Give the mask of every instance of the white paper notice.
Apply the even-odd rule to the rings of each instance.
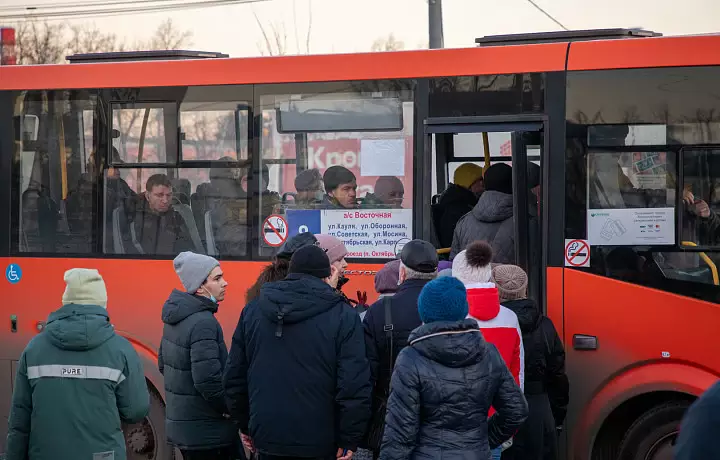
[[[394,176],[403,177],[405,172],[405,139],[362,139],[360,153],[360,168],[361,176]]]
[[[594,246],[635,245],[670,245],[675,244],[675,231],[674,208],[663,208],[608,209],[588,209],[587,214],[588,241]]]
[[[412,237],[412,209],[374,209],[372,210],[323,210],[321,217],[321,233],[335,236],[343,242],[349,251],[347,257],[382,258],[396,258],[395,250],[398,245],[409,241]]]

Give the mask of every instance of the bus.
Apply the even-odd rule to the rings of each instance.
[[[142,359],[152,402],[148,418],[139,424],[124,426],[130,459],[168,459],[174,456],[164,437],[164,387],[156,363],[162,329],[160,310],[170,290],[181,286],[172,268],[175,246],[153,251],[138,245],[118,197],[124,193],[142,199],[148,179],[159,174],[172,184],[172,205],[189,234],[187,246],[220,259],[230,287],[217,315],[229,340],[245,302],[245,291],[287,238],[301,232],[330,233],[342,238],[350,252],[346,294],[365,291],[374,300],[373,275],[413,237],[438,243],[433,223],[434,204],[461,163],[510,163],[513,173],[515,262],[528,271],[532,297],[555,324],[565,345],[567,370],[571,384],[568,417],[561,433],[564,459],[669,459],[683,412],[720,375],[720,357],[711,345],[720,325],[718,263],[720,181],[720,35],[664,37],[644,30],[613,29],[480,38],[475,48],[233,59],[219,53],[153,52],[74,56],[66,65],[0,66],[0,216],[0,263],[5,270],[0,347],[0,434],[6,431],[17,360],[30,339],[43,331],[48,314],[60,306],[64,271],[74,267],[98,268],[107,283],[110,317],[118,333],[129,339]],[[295,178],[313,169],[322,176],[335,165],[356,177],[358,205],[348,209],[301,206]],[[222,197],[228,211],[218,218],[206,202],[222,183],[231,187]],[[528,191],[528,164],[540,165],[539,205]],[[395,201],[378,199],[381,180],[395,184]]]

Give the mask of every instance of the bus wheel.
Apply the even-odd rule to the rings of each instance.
[[[621,443],[619,459],[624,460],[670,460],[674,458],[673,452],[674,442],[678,433],[680,423],[684,414],[690,403],[685,401],[672,401],[652,408],[639,417],[628,429]]]
[[[174,460],[173,448],[166,443],[165,430],[165,407],[161,399],[153,389],[149,387],[150,399],[150,407],[148,416],[142,421],[134,424],[127,424],[123,423],[122,427],[126,442],[127,460]]]

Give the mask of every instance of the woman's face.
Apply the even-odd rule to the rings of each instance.
[[[343,256],[343,258],[333,263],[333,266],[338,269],[338,271],[341,275],[344,273],[345,269],[348,265],[348,264]]]

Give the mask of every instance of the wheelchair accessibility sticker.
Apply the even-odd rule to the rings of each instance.
[[[22,276],[22,270],[18,264],[10,263],[6,269],[6,278],[9,283],[13,284],[17,284],[21,280]]]

